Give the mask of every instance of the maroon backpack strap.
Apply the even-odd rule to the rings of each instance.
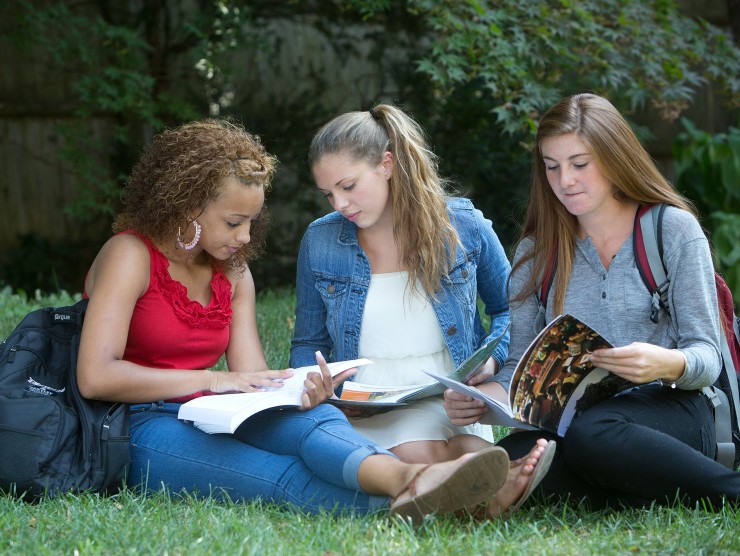
[[[547,266],[545,268],[539,294],[538,303],[538,312],[536,325],[537,329],[543,329],[546,323],[546,313],[547,299],[554,280],[554,276],[557,268],[557,243],[554,243]]]
[[[540,290],[539,302],[541,306],[546,307],[548,295],[552,285],[557,266],[557,243],[554,243],[552,251],[547,266],[543,275],[543,279]]]
[[[637,267],[640,273],[642,279],[648,289],[652,292],[657,286],[650,270],[650,266],[645,248],[644,239],[642,234],[641,217],[651,209],[653,205],[643,204],[639,206],[634,219],[633,228],[633,249]]]

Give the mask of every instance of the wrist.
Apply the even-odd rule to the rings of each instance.
[[[205,386],[204,390],[214,393],[218,393],[218,378],[217,373],[211,370],[204,370]]]
[[[680,360],[675,367],[677,372],[671,373],[671,376],[667,377],[663,377],[659,379],[662,385],[676,389],[676,384],[685,374],[687,366],[687,359],[685,354],[682,350],[674,349],[672,351],[678,354]]]

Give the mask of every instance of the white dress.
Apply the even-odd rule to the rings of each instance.
[[[421,369],[447,374],[455,368],[432,306],[427,296],[407,288],[408,276],[407,271],[372,275],[361,325],[359,357],[371,359],[374,364],[361,367],[355,378],[357,382],[387,386],[400,385],[418,385],[435,383]],[[366,417],[350,418],[351,423],[358,431],[386,449],[411,441],[446,440],[457,434],[475,434],[493,443],[492,427],[476,424],[460,427],[452,425],[444,409],[441,396],[434,396],[396,409]]]

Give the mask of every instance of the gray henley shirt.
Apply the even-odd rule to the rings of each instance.
[[[712,259],[708,242],[697,220],[690,213],[674,207],[666,207],[663,220],[664,260],[670,282],[668,297],[670,316],[661,310],[658,324],[650,320],[651,296],[640,276],[633,252],[632,235],[625,241],[606,271],[590,237],[576,240],[575,259],[564,303],[564,312],[572,314],[599,332],[617,348],[635,342],[645,342],[671,349],[678,348],[686,355],[687,365],[685,373],[675,384],[679,388],[690,390],[712,385],[719,375],[721,364],[719,345],[720,329]],[[523,302],[511,304],[511,341],[508,357],[502,369],[491,379],[508,389],[517,363],[538,332],[535,325],[538,308],[537,298],[534,294]],[[512,296],[521,290],[531,271],[529,262],[512,275],[510,291]],[[525,238],[516,249],[515,262],[531,247],[532,238]],[[554,285],[548,298],[546,319],[550,322],[555,316],[552,312]]]

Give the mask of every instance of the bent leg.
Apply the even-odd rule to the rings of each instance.
[[[328,511],[348,511],[365,513],[388,505],[388,497],[367,495],[354,489],[340,487],[317,476],[299,457],[272,453],[247,444],[229,435],[209,435],[189,424],[177,419],[178,404],[167,404],[157,409],[131,413],[131,462],[127,483],[132,487],[146,491],[166,488],[177,493],[186,492],[202,496],[226,497],[236,501],[262,500],[269,502],[291,504],[309,512]]]
[[[265,411],[251,417],[235,431],[234,437],[250,445],[272,453],[298,457],[314,473],[326,481],[339,486],[356,490],[361,490],[357,476],[360,464],[370,455],[381,454],[392,456],[390,452],[378,446],[360,434],[351,426],[342,412],[335,407],[328,404],[323,404],[309,411],[287,410]]]
[[[616,491],[620,500],[630,505],[639,506],[653,502],[672,503],[679,495],[684,502],[692,504],[703,499],[715,505],[721,504],[724,497],[736,502],[740,500],[740,475],[713,460],[716,451],[713,412],[708,400],[699,391],[685,391],[648,385],[598,403],[575,419],[566,434],[563,443],[563,452],[567,467],[576,473],[591,487]]]
[[[409,463],[439,463],[456,459],[464,454],[479,451],[493,446],[493,444],[476,435],[463,434],[452,437],[448,440],[431,440],[407,442],[394,447],[390,451],[396,455],[403,461]]]

